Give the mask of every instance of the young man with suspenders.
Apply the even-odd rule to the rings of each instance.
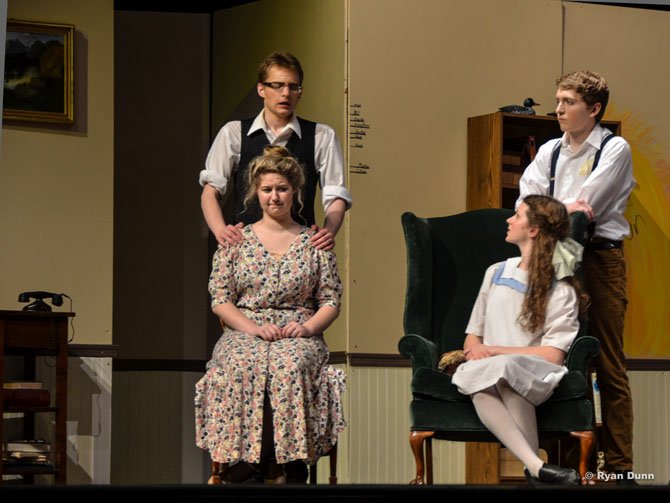
[[[517,205],[529,194],[549,194],[562,201],[571,213],[577,211],[585,212],[591,222],[592,236],[585,250],[582,266],[584,283],[591,300],[589,312],[589,334],[599,338],[601,350],[595,361],[601,396],[603,423],[601,443],[608,469],[620,474],[616,482],[635,482],[627,476],[633,469],[632,435],[633,425],[632,401],[623,348],[623,336],[626,304],[626,275],[622,240],[630,234],[630,227],[623,214],[635,181],[633,176],[631,150],[627,142],[600,125],[609,98],[609,89],[604,78],[591,71],[576,71],[557,79],[556,112],[563,136],[545,143],[539,150],[534,160],[526,169],[520,181],[520,195]]]

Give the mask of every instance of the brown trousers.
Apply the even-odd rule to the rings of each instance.
[[[623,250],[617,248],[608,250],[585,250],[582,267],[585,288],[591,299],[589,314],[588,334],[598,338],[601,346],[599,355],[595,359],[595,365],[600,392],[603,423],[600,438],[601,448],[604,452],[607,468],[611,470],[633,470],[633,414],[631,393],[626,370],[626,360],[623,348],[623,338],[625,314],[627,304],[626,289],[626,271]]]

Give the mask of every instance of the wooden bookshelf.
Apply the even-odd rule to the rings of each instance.
[[[466,206],[468,210],[483,208],[504,208],[513,209],[519,194],[518,186],[521,175],[532,159],[534,153],[529,144],[529,139],[534,138],[535,150],[549,140],[563,136],[556,118],[547,116],[530,116],[497,112],[468,119],[468,166]],[[621,124],[617,121],[601,121],[602,125],[617,134],[621,135]]]
[[[34,438],[35,414],[53,414],[54,418],[54,440],[51,445],[49,465],[27,464],[12,462],[0,462],[0,485],[4,474],[21,475],[26,482],[32,483],[35,475],[53,475],[57,484],[66,484],[66,474],[67,369],[68,345],[68,321],[75,313],[62,312],[8,311],[0,310],[0,389],[4,383],[5,369],[5,357],[9,355],[23,356],[24,366],[23,379],[34,381],[36,368],[35,360],[37,356],[49,355],[55,358],[56,375],[55,392],[51,393],[53,404],[47,407],[33,407],[5,406],[4,401],[4,394],[0,392],[0,409],[3,413],[18,412],[23,414],[23,433],[25,438]],[[0,424],[0,460],[2,460],[4,444],[8,439],[4,438],[4,417]]]

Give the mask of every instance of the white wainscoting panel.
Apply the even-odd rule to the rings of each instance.
[[[350,412],[348,432],[350,456],[349,460],[350,482],[365,484],[405,484],[415,477],[415,464],[409,443],[409,413],[411,368],[349,367],[348,373],[349,381],[348,403]],[[435,440],[433,444],[434,484],[462,484],[465,480],[465,444]]]
[[[634,418],[634,471],[638,474],[653,474],[655,480],[639,481],[639,483],[650,483],[664,485],[670,484],[670,372],[650,371],[628,371],[633,398]]]

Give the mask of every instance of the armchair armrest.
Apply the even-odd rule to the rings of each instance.
[[[398,344],[398,348],[401,355],[411,359],[413,371],[422,367],[427,368],[437,369],[437,365],[439,357],[437,346],[431,341],[419,335],[413,334],[408,334],[401,338]]]
[[[598,354],[600,350],[600,345],[598,340],[591,336],[582,336],[575,339],[567,354],[565,364],[569,371],[578,371],[584,374],[588,371],[590,360]]]

